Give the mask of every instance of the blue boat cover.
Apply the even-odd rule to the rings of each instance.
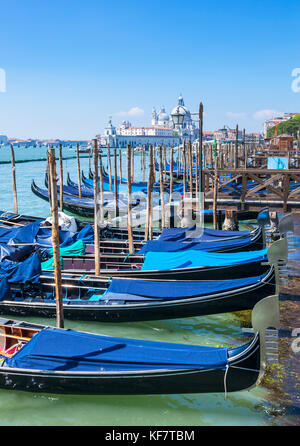
[[[148,300],[179,299],[210,295],[223,292],[230,291],[244,287],[257,284],[261,281],[263,276],[256,276],[254,277],[228,280],[206,281],[155,281],[120,278],[113,278],[107,290],[101,298],[105,300],[138,301]]]
[[[14,263],[9,261],[0,262],[0,277],[5,278],[10,283],[24,283],[28,281],[33,282],[38,282],[41,272],[41,265],[40,260],[38,254],[34,252],[27,259],[22,262],[18,263]]]
[[[15,247],[5,244],[0,244],[0,262],[5,261],[19,262],[26,258],[33,250],[33,246],[21,246]]]
[[[267,249],[264,250],[240,252],[236,253],[222,253],[191,250],[179,252],[148,252],[143,263],[142,268],[143,271],[156,270],[167,270],[181,268],[204,267],[216,267],[230,265],[234,265],[267,260]]]
[[[39,220],[39,221],[32,223],[20,228],[10,228],[8,229],[0,227],[0,244],[6,244],[11,245],[23,243],[35,244],[37,248],[43,250],[43,249],[48,250],[52,247],[52,231],[51,226],[47,227],[39,227],[43,220]],[[80,240],[86,244],[93,243],[94,237],[94,232],[91,225],[87,225],[80,231],[76,233],[69,231],[59,231],[60,247],[64,247],[69,246]]]
[[[10,288],[8,281],[4,276],[3,278],[0,274],[0,301],[1,301],[10,297],[11,297]]]
[[[193,241],[189,242],[183,241],[171,241],[151,240],[146,243],[138,252],[138,254],[145,254],[149,252],[175,252],[189,250],[217,251],[225,249],[236,248],[248,245],[251,241],[250,235],[249,237],[229,239],[228,240],[224,239],[215,239],[211,241],[203,240],[205,241]]]
[[[147,182],[132,182],[132,192],[142,192],[147,194]],[[118,178],[117,187],[117,191],[120,192],[127,193],[128,189],[127,180],[123,178],[121,184],[119,181],[119,176]],[[110,191],[109,178],[107,177],[103,177],[103,191]],[[183,192],[183,183],[173,184],[173,192]],[[93,187],[93,179],[84,178],[83,183],[88,187]],[[153,190],[158,191],[160,190],[160,184],[156,182],[153,186]],[[112,191],[114,191],[114,177],[112,177]],[[164,187],[165,191],[167,191],[169,187]],[[100,188],[100,181],[99,186]]]
[[[221,239],[225,238],[248,237],[250,236],[250,231],[230,231],[216,230],[208,228],[201,228],[194,226],[187,228],[164,228],[158,240],[164,241],[168,241],[199,240],[209,240],[207,241]]]
[[[0,244],[8,244],[29,243],[33,243],[36,236],[39,230],[39,227],[42,220],[29,224],[23,227],[15,228],[6,228],[0,227]]]
[[[228,363],[228,348],[222,348],[180,344],[149,341],[103,336],[92,334],[52,328],[45,328],[39,332],[12,357],[6,359],[6,366],[10,367],[40,370],[89,371],[94,372],[109,371],[173,369],[224,369]]]

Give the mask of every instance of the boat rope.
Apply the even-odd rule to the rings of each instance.
[[[243,367],[236,366],[234,365],[230,365],[230,367],[227,363],[224,375],[224,396],[226,400],[227,396],[227,376],[229,368],[229,367],[238,369],[247,371],[251,371],[257,373],[264,373],[264,370],[262,369],[254,369]]]
[[[133,253],[130,252],[125,258],[123,261],[123,263],[127,260],[129,256],[133,254]]]
[[[80,277],[79,282],[80,282],[85,285],[85,282],[83,280],[84,277],[86,277],[86,274],[84,274]]]
[[[230,367],[239,369],[249,371],[260,373],[265,371],[262,369],[254,369],[242,367],[232,365],[231,367],[230,365]]]
[[[229,368],[229,366],[230,365],[226,364],[226,367],[224,375],[224,397],[226,400],[227,396],[227,384],[226,379],[227,381],[227,376]]]

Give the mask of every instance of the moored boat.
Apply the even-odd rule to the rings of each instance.
[[[6,319],[0,319],[1,356],[0,379],[0,387],[9,390],[20,390],[39,393],[90,394],[154,394],[226,392],[238,391],[252,388],[261,378],[265,370],[266,358],[265,330],[269,327],[279,328],[278,296],[272,295],[260,301],[252,314],[252,323],[255,334],[249,342],[234,348],[210,347],[111,337],[49,327],[31,323]]]

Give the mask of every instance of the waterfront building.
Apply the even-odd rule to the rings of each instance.
[[[235,141],[236,139],[236,129],[230,129],[229,127],[225,126],[223,128],[219,129],[214,132],[214,139],[221,142],[228,142]],[[240,129],[238,132],[238,140],[241,141],[242,141],[243,137],[243,133]]]
[[[280,151],[287,151],[292,149],[294,144],[294,139],[292,135],[285,134],[281,134],[279,135],[275,135],[270,141],[270,145],[273,149],[275,147]]]
[[[224,127],[213,132],[213,137],[216,141],[226,143],[231,142],[235,142],[236,138],[236,129],[231,129],[228,127],[224,126]],[[246,143],[263,143],[264,139],[262,134],[260,133],[245,133],[245,140],[244,142],[243,132],[242,130],[238,130],[238,139],[239,143],[245,142]]]
[[[119,127],[114,126],[110,117],[102,135],[95,135],[99,140],[101,145],[105,146],[110,145],[110,147],[125,147],[130,143],[133,147],[154,145],[177,146],[182,143],[183,139],[194,142],[198,135],[198,129],[196,124],[192,119],[191,113],[187,108],[184,103],[183,97],[179,95],[177,107],[174,108],[170,115],[166,111],[163,105],[157,113],[155,107],[152,109],[151,125],[138,127],[134,126],[128,121],[123,121]],[[184,117],[182,125],[175,127],[172,120],[172,114],[178,106]]]
[[[284,115],[282,116],[272,117],[274,118],[269,119],[264,122],[264,136],[267,137],[267,133],[269,129],[280,123],[288,120],[292,118],[299,113],[284,113]]]

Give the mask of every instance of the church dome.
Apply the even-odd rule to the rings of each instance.
[[[189,110],[185,107],[184,101],[182,96],[181,94],[178,98],[178,103],[176,107],[172,110],[171,115],[180,113],[178,114],[188,115],[190,114]]]
[[[169,116],[166,112],[164,107],[162,107],[159,112],[158,115],[159,122],[160,121],[169,121]]]

